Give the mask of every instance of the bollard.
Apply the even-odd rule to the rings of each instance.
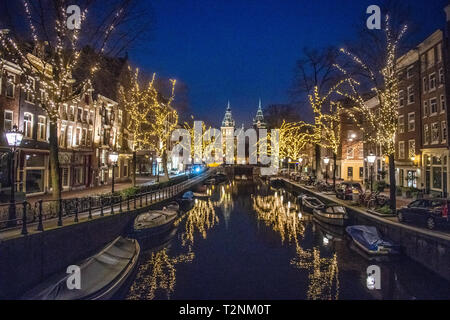
[[[43,199],[39,200],[39,213],[38,218],[39,220],[37,228],[37,231],[44,231],[42,219],[42,204],[43,200],[41,200]]]
[[[104,216],[103,207],[103,196],[100,196],[100,216]]]
[[[59,199],[58,218],[58,226],[62,226],[63,225],[62,221],[63,209],[63,203],[61,198]]]
[[[75,217],[74,222],[77,222],[75,223],[79,222],[78,217],[79,207],[78,209],[79,204],[79,200],[77,197],[75,200]]]
[[[111,197],[111,201],[110,199],[111,203],[111,215],[115,214],[114,213],[114,198],[112,194]]]
[[[122,195],[120,195],[119,209],[119,213],[123,213],[122,207],[122,203],[123,199],[122,200]]]
[[[92,219],[92,198],[90,197],[88,198],[89,204],[88,215],[88,219]]]
[[[21,234],[23,235],[27,235],[28,234],[27,227],[27,201],[24,201],[23,204],[23,209],[22,226],[22,230]]]

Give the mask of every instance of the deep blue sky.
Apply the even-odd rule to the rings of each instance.
[[[155,72],[164,77],[170,77],[182,80],[189,88],[191,111],[196,118],[208,121],[217,127],[223,117],[228,98],[231,102],[234,117],[239,127],[243,121],[248,125],[255,114],[259,96],[264,105],[289,102],[288,90],[292,85],[295,63],[301,53],[302,47],[322,47],[330,45],[338,45],[355,38],[357,28],[365,24],[364,15],[368,5],[380,3],[374,0],[280,0],[153,0],[151,4],[155,13],[156,21],[152,37],[145,45],[129,53],[133,63],[149,72]],[[412,5],[414,14],[414,21],[421,26],[417,36],[420,40],[435,30],[445,25],[445,16],[442,9],[447,4],[447,0],[421,0],[409,1],[401,0]]]

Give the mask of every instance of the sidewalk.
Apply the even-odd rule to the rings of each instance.
[[[102,185],[102,186],[86,188],[78,190],[74,190],[62,192],[61,197],[62,199],[66,199],[79,197],[79,198],[96,195],[106,194],[110,193],[112,188],[111,184]],[[136,186],[143,186],[155,184],[157,177],[136,176]],[[36,202],[40,200],[51,200],[53,194],[49,193],[44,195],[29,196],[26,200],[32,205]],[[114,187],[115,191],[120,191],[132,187],[132,182],[128,181],[126,182],[115,182]],[[176,176],[170,176],[170,178],[177,177]],[[160,179],[164,177],[161,176]]]

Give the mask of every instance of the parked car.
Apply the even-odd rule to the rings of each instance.
[[[362,193],[362,186],[358,183],[344,182],[339,184],[336,188],[336,197],[343,200],[352,200],[353,198],[353,194],[358,194]]]
[[[440,225],[444,225],[449,226],[450,224],[448,216],[448,199],[419,199],[412,202],[408,205],[397,210],[397,217],[400,222],[408,222],[410,221],[422,225],[426,225],[428,229],[435,229],[436,226]]]

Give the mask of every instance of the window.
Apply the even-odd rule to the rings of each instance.
[[[436,98],[432,98],[431,100],[430,98],[430,109],[431,115],[433,115],[437,114],[438,110],[437,104],[437,100]]]
[[[34,78],[29,77],[27,83],[26,82],[27,87],[25,90],[25,100],[30,103],[34,103],[34,93],[36,89],[36,85],[35,80]]]
[[[90,115],[89,122],[91,124],[93,124],[94,120],[94,111],[90,111]]]
[[[5,131],[12,130],[13,126],[13,111],[7,110],[5,110],[4,113],[4,129]]]
[[[62,171],[62,186],[64,187],[68,187],[69,185],[69,168],[65,167],[67,168],[63,168],[61,169]]]
[[[404,159],[405,157],[405,143],[404,141],[400,141],[399,144],[399,159]]]
[[[437,46],[437,61],[440,62],[442,61],[442,43],[439,43]]]
[[[73,122],[75,115],[75,108],[74,106],[70,106],[69,120],[72,120]]]
[[[430,139],[430,135],[429,128],[428,124],[425,124],[424,127],[424,143],[425,145],[429,143]]]
[[[84,147],[86,145],[87,133],[87,129],[85,128],[83,128],[82,135],[81,143]]]
[[[359,170],[359,177],[361,180],[364,176],[364,167],[360,167]]]
[[[403,90],[399,90],[399,107],[403,107],[405,103],[404,95],[404,91]]]
[[[92,136],[93,130],[91,129],[89,129],[87,133],[86,142],[87,146],[91,146],[92,142]]]
[[[38,140],[42,140],[45,141],[46,139],[46,117],[44,116],[38,116],[38,137],[37,135]]]
[[[413,112],[414,113],[409,113],[408,116],[408,130],[409,132],[414,131],[415,131],[415,113]]]
[[[429,50],[427,54],[427,67],[430,68],[433,66],[434,66],[435,62],[435,55],[434,48],[433,48]]]
[[[431,143],[434,144],[438,144],[440,139],[439,138],[439,124],[437,123],[433,123],[431,126]]]
[[[423,108],[424,108],[423,112],[423,116],[426,117],[427,117],[429,113],[428,102],[429,101],[424,101],[424,103]]]
[[[6,96],[12,98],[14,98],[15,94],[15,86],[16,78],[14,74],[8,72],[6,76]]]
[[[398,127],[399,133],[403,133],[405,132],[404,123],[404,117],[402,114],[400,117],[399,115],[398,121],[399,129]]]
[[[407,90],[408,92],[408,104],[410,104],[414,103],[415,99],[414,92],[414,86],[409,86]]]
[[[347,176],[349,180],[352,180],[353,178],[353,167],[348,167],[347,172]]]
[[[423,92],[426,93],[429,89],[429,83],[427,78],[425,76],[423,79]]]
[[[85,109],[84,111],[83,120],[84,122],[88,122],[89,112],[90,111]]]
[[[347,150],[347,159],[353,159],[354,157],[354,151],[353,147],[348,147]]]
[[[447,141],[447,137],[448,133],[447,132],[447,128],[446,121],[442,121],[441,124],[442,140],[443,143],[446,143]]]
[[[77,117],[77,121],[80,122],[82,121],[83,110],[82,108],[78,108]]]
[[[81,144],[81,136],[82,132],[80,127],[77,127],[76,130],[75,134],[75,138],[74,145],[76,146],[80,146]]]
[[[65,142],[67,141],[66,132],[67,125],[63,124],[61,126],[61,130],[59,138],[59,144],[62,148],[63,147],[67,144]]]
[[[445,69],[441,68],[439,70],[439,85],[443,85],[445,81],[445,75],[444,70]]]
[[[414,157],[415,157],[415,140],[409,140],[408,143],[408,154],[410,159]]]
[[[33,115],[30,113],[24,113],[24,137],[27,138],[32,138],[33,119]]]
[[[68,130],[67,133],[67,147],[71,147],[72,146],[72,142],[73,128],[72,126],[69,126],[67,130]]]
[[[436,189],[441,189],[442,187],[442,168],[440,167],[434,167],[432,168],[433,184],[433,188]]]
[[[444,95],[441,95],[440,97],[441,113],[444,113],[446,110],[446,100]]]
[[[429,90],[432,91],[436,89],[436,75],[437,74],[433,73],[429,75]]]
[[[408,79],[412,77],[413,76],[413,72],[414,66],[411,66],[407,68],[407,77]]]

